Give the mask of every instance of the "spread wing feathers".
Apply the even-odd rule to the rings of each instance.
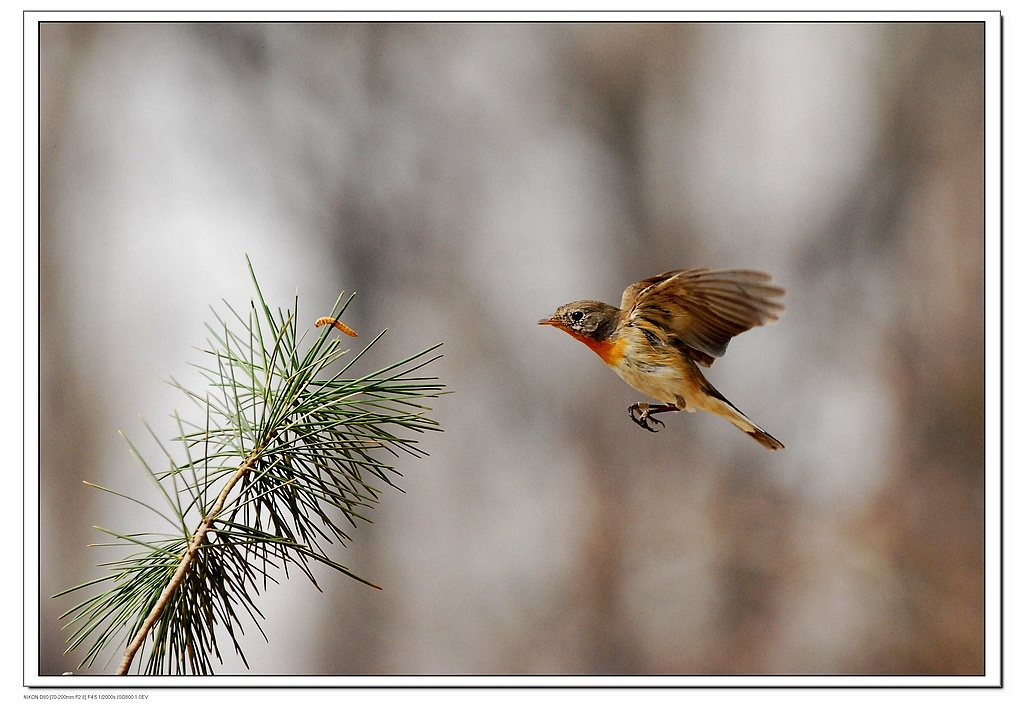
[[[771,284],[771,275],[750,270],[687,269],[670,271],[633,284],[623,294],[621,309],[629,312],[629,321],[646,320],[668,333],[676,345],[682,344],[693,350],[699,363],[708,366],[724,354],[731,338],[754,327],[778,320],[785,308],[778,300],[786,293],[783,289]]]

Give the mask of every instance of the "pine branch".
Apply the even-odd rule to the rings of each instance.
[[[81,665],[87,666],[122,640],[126,646],[117,673],[127,674],[138,652],[151,643],[146,673],[212,673],[211,657],[221,657],[217,638],[226,632],[234,651],[248,665],[236,636],[245,620],[260,628],[262,616],[253,601],[278,572],[295,567],[317,587],[312,566],[323,565],[377,588],[328,556],[326,547],[351,541],[349,532],[380,499],[379,483],[396,488],[397,468],[380,456],[424,455],[414,435],[441,430],[421,400],[445,394],[442,383],[418,373],[438,358],[437,345],[363,376],[351,378],[346,374],[385,333],[380,334],[351,359],[336,333],[357,336],[340,318],[353,297],[338,297],[333,316],[316,320],[315,326],[329,325],[303,353],[295,311],[271,311],[249,266],[257,297],[244,317],[227,305],[230,316],[208,326],[210,363],[196,366],[209,383],[209,390],[199,393],[171,381],[203,410],[204,424],[190,424],[175,414],[184,461],[179,464],[161,442],[169,466],[157,473],[129,441],[131,451],[160,490],[169,511],[95,485],[90,485],[142,505],[176,529],[171,535],[105,533],[138,552],[108,565],[113,572],[54,596],[113,583],[112,587],[64,612],[73,630],[67,651],[73,651],[92,638]]]
[[[168,602],[180,586],[192,561],[205,541],[207,533],[213,530],[214,525],[224,507],[227,497],[237,482],[250,471],[258,453],[254,451],[237,470],[220,493],[214,506],[196,530],[175,572],[159,597],[134,638],[125,651],[122,661],[117,671],[118,676],[127,674],[135,655],[142,645],[151,629],[160,617]]]

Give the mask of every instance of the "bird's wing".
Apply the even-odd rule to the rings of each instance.
[[[771,275],[751,270],[726,270],[688,269],[670,271],[633,284],[623,293],[622,310],[629,312],[629,321],[640,319],[650,322],[666,332],[670,338],[706,356],[696,356],[699,362],[708,366],[724,354],[731,338],[756,326],[777,320],[785,308],[778,300],[786,293],[783,289],[771,284]]]

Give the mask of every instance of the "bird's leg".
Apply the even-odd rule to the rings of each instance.
[[[628,411],[632,420],[646,430],[653,432],[658,432],[658,430],[651,426],[651,422],[664,427],[664,423],[653,417],[653,414],[659,414],[665,412],[673,412],[683,410],[675,405],[668,404],[662,405],[653,405],[638,402],[630,406]]]

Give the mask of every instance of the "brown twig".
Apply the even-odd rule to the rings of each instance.
[[[183,555],[176,570],[134,638],[127,648],[117,671],[117,675],[126,675],[136,654],[141,647],[153,626],[159,619],[173,594],[181,584],[189,567],[200,547],[223,509],[228,495],[233,487],[251,468],[258,454],[258,451],[251,454],[239,467],[219,495],[211,511],[205,516],[193,535],[187,549]]]

